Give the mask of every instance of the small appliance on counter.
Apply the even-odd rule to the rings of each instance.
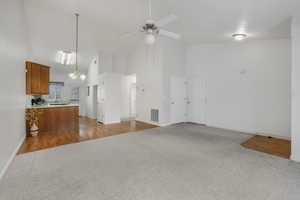
[[[42,96],[33,96],[35,97],[31,100],[31,104],[32,106],[39,105],[43,105],[47,102],[45,100],[40,97]]]

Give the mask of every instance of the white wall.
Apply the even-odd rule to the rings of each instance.
[[[93,100],[95,95],[93,90],[93,86],[95,86],[99,84],[99,75],[105,73],[110,73],[112,72],[113,64],[113,54],[112,54],[108,52],[100,52],[95,58],[91,60],[87,76],[87,84],[90,88],[90,95],[87,97],[86,108],[87,115],[89,118],[96,119],[95,112],[95,106],[93,102],[95,102]]]
[[[94,95],[93,90],[93,86],[98,85],[99,68],[99,57],[95,57],[90,63],[87,76],[87,87],[89,87],[89,96],[87,96],[86,101],[86,116],[93,119],[96,119],[96,116],[94,116],[94,110],[93,99]]]
[[[205,82],[205,92],[207,100],[205,120],[207,125],[211,126],[242,131],[252,133],[262,133],[286,138],[290,138],[290,75],[291,59],[290,40],[270,40],[268,41],[257,41],[239,42],[219,44],[207,44],[189,47],[187,51],[187,62],[188,74],[190,78],[199,78]]]
[[[292,109],[291,107],[292,113],[291,127],[292,141],[292,153],[291,158],[296,161],[300,162],[300,125],[299,121],[300,117],[300,17],[298,18],[294,18],[292,25],[292,82],[291,80],[292,86],[292,100],[291,98],[292,104]]]
[[[162,98],[162,113],[160,123],[164,125],[170,123],[171,119],[171,109],[170,83],[172,77],[178,77],[185,78],[186,76],[186,72],[185,61],[186,57],[185,52],[185,45],[181,42],[183,41],[176,41],[171,39],[165,38],[161,41],[161,42],[163,46],[163,53],[161,59],[162,57],[163,77],[163,86],[162,84],[163,89],[161,94]]]
[[[112,74],[112,72],[115,74],[119,74],[121,79],[122,84],[121,85],[122,89],[121,93],[121,98],[118,99],[121,105],[121,119],[127,119],[130,117],[129,108],[129,93],[130,85],[133,81],[134,77],[128,74],[128,64],[129,58],[127,54],[119,53],[114,54],[107,52],[101,52],[98,57],[94,58],[91,62],[89,68],[87,80],[87,85],[90,86],[90,95],[87,99],[86,108],[87,106],[87,116],[91,118],[97,118],[94,114],[93,98],[94,94],[92,87],[99,84],[99,75],[107,73]]]
[[[99,86],[101,82],[101,86],[103,89],[104,95],[104,99],[103,110],[104,118],[103,123],[106,124],[119,123],[121,120],[121,116],[122,96],[121,98],[122,93],[121,89],[122,79],[122,75],[113,73],[104,73],[99,76]]]
[[[87,117],[92,119],[96,119],[98,117],[95,114],[95,113],[94,109],[98,109],[93,107],[96,105],[94,105],[94,101],[95,97],[96,94],[94,94],[94,90],[93,87],[95,86],[88,86],[89,88],[89,96],[87,96],[86,101],[86,115]]]
[[[121,119],[123,120],[127,120],[132,117],[131,114],[130,109],[131,99],[130,94],[131,96],[131,86],[132,88],[133,84],[136,84],[136,76],[135,74],[133,75],[124,75],[122,76],[121,85]]]
[[[136,74],[137,88],[136,111],[137,109],[137,119],[146,122],[151,122],[150,109],[157,109],[162,110],[162,96],[161,96],[163,88],[162,86],[163,82],[163,77],[162,58],[161,60],[162,52],[162,45],[158,42],[152,46],[147,46],[142,42],[129,54],[128,67],[128,74]],[[161,111],[159,117],[161,119]]]
[[[113,70],[113,54],[108,52],[101,52],[99,58],[99,74],[107,72],[105,73],[111,73]]]
[[[25,64],[27,48],[26,37],[27,31],[25,28],[23,9],[23,1],[19,0],[10,0],[8,1],[0,1],[0,28],[1,26],[0,35],[0,88],[1,92],[0,103],[0,130],[1,134],[0,145],[0,178],[21,141],[25,135],[25,106],[26,102],[25,87]]]
[[[128,74],[128,57],[127,52],[125,53],[120,53],[116,52],[118,53],[114,53],[112,63],[112,72],[126,75]]]
[[[136,105],[137,119],[146,122],[152,123],[150,117],[150,109],[159,109],[159,125],[164,125],[169,123],[170,119],[170,100],[169,85],[171,76],[185,76],[185,49],[183,43],[179,41],[180,42],[165,38],[159,38],[153,46],[148,46],[142,41],[134,48],[130,52],[120,53],[116,53],[113,57],[113,72],[119,73],[127,75],[132,74],[136,75],[137,94]],[[128,104],[127,97],[124,97],[122,116],[124,119],[128,112]],[[123,89],[124,91],[128,89],[124,85]]]
[[[93,85],[97,85],[98,83],[98,76],[100,72],[99,67],[99,57],[95,57],[95,58],[91,60],[90,65],[88,69],[87,80],[87,84],[92,86]]]
[[[132,52],[113,55],[111,71],[124,74],[136,74],[137,80],[137,119],[146,122],[150,122],[150,108],[160,109],[160,126],[170,123],[170,78],[174,76],[187,77],[191,80],[196,79],[194,86],[195,90],[203,88],[204,92],[200,92],[207,100],[205,119],[207,125],[253,133],[265,134],[285,138],[290,138],[290,83],[291,49],[290,40],[267,40],[211,44],[204,44],[196,46],[190,46],[186,48],[184,44],[161,37],[154,46],[148,46],[141,42]],[[189,120],[194,122],[193,118],[203,116],[190,114]],[[126,116],[127,108],[122,108],[122,117]],[[200,107],[190,108],[188,112],[195,111]]]

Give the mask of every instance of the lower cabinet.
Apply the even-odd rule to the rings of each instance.
[[[45,108],[37,108],[40,112],[38,120],[39,135],[54,134],[58,134],[61,132],[74,132],[79,131],[79,107],[73,106],[75,107],[67,107]],[[29,130],[28,127],[27,130]]]

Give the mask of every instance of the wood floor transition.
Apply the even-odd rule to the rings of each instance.
[[[244,147],[253,150],[269,154],[285,158],[289,159],[291,154],[291,141],[287,140],[274,138],[270,137],[260,136],[254,136],[245,142],[241,144]]]
[[[91,119],[87,118],[80,118],[79,123],[79,131],[70,131],[52,132],[42,135],[35,137],[27,137],[20,148],[17,154],[22,154],[55,147],[68,144],[77,143],[84,141],[107,137],[126,133],[136,131],[148,129],[157,127],[157,126],[137,121],[131,122],[124,122],[115,124],[105,125],[97,123],[96,120]],[[269,154],[278,156],[289,159],[291,152],[291,142],[287,140],[280,139],[267,137],[263,136],[255,136],[241,144],[244,147],[253,150]]]
[[[96,120],[91,119],[87,118],[80,118],[79,123],[79,131],[74,132],[74,131],[51,132],[46,134],[34,137],[27,137],[20,148],[18,154],[21,154],[40,150],[68,144],[77,143],[84,141],[117,135],[130,132],[135,131],[143,130],[157,127],[157,126],[137,121],[129,122],[123,122],[115,124],[105,125],[97,123]]]

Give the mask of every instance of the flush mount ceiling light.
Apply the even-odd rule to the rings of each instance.
[[[79,14],[77,13],[75,14],[76,18],[76,43],[75,60],[75,68],[73,72],[69,73],[69,77],[74,80],[80,78],[83,82],[86,79],[86,75],[82,73],[79,71],[78,62],[78,22]]]
[[[247,38],[247,34],[235,33],[237,34],[233,34],[232,36],[235,40],[239,41],[243,40]]]

